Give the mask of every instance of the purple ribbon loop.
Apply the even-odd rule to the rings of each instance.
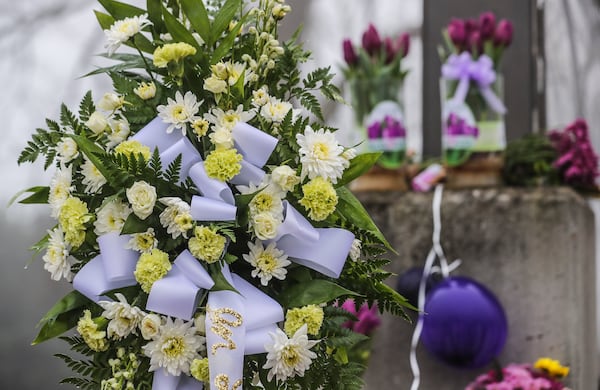
[[[176,259],[171,269],[167,275],[153,284],[146,305],[146,309],[151,311],[170,316],[187,320],[191,320],[196,310],[197,305],[200,292],[204,289],[209,290],[214,284],[214,282],[208,273],[202,266],[196,258],[194,258],[188,250],[184,250]]]
[[[216,200],[205,197],[197,196],[193,196],[191,203],[191,211],[190,213],[193,219],[197,221],[235,221],[236,219],[237,207],[219,200]]]
[[[133,280],[125,279],[114,281],[109,281],[105,273],[105,269],[101,255],[98,255],[87,263],[75,276],[73,280],[73,288],[89,299],[97,303],[102,300],[107,301],[112,301],[112,299],[101,295],[109,291],[137,284],[136,283],[135,278]]]
[[[232,135],[236,149],[243,155],[245,160],[258,167],[263,167],[266,163],[278,143],[278,139],[244,122],[238,122],[232,130]]]
[[[186,375],[174,376],[167,374],[163,369],[159,369],[154,372],[153,379],[152,390],[203,390],[203,383],[199,381],[192,377]]]
[[[204,163],[202,161],[193,165],[188,172],[189,177],[193,181],[197,188],[203,196],[214,200],[226,202],[231,205],[235,205],[235,200],[232,192],[229,186],[224,182],[208,177],[208,176],[204,167]]]
[[[184,182],[191,167],[202,160],[201,156],[191,142],[185,137],[182,138],[165,150],[160,153],[161,162],[163,170],[166,170],[171,163],[181,154],[180,182]]]
[[[277,229],[277,234],[273,241],[277,241],[287,235],[292,235],[299,241],[303,241],[307,243],[317,242],[319,238],[319,232],[312,226],[308,220],[286,201],[284,201],[284,219]]]
[[[266,173],[258,167],[242,159],[241,164],[241,169],[240,173],[231,179],[230,183],[234,185],[249,185],[251,182],[257,185],[261,183]]]
[[[169,134],[166,131],[169,125],[162,121],[161,117],[157,117],[131,137],[131,139],[136,140],[142,144],[148,146],[153,151],[156,147],[162,153],[178,141],[184,137],[180,132],[173,132]]]
[[[449,56],[446,62],[442,66],[442,78],[449,80],[458,80],[459,82],[452,100],[459,104],[465,101],[471,81],[475,82],[482,96],[490,108],[500,114],[506,114],[506,108],[503,103],[496,95],[491,87],[497,77],[492,60],[486,55],[481,55],[475,62],[468,52],[464,52],[459,55],[453,54]]]

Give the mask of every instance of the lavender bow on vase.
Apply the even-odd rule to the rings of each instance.
[[[359,138],[363,143],[365,152],[382,152],[378,162],[380,166],[387,169],[398,169],[402,164],[405,156],[406,138],[405,118],[402,100],[403,81],[407,73],[401,66],[402,59],[409,53],[409,34],[403,34],[394,39],[387,37],[382,39],[374,25],[370,25],[362,37],[362,46],[356,46],[347,38],[343,43],[344,57],[347,67],[343,71],[351,91],[351,99],[357,125],[361,133]]]
[[[453,19],[443,33],[446,44],[446,50],[441,49],[442,61],[440,91],[442,114],[442,143],[446,165],[453,167],[463,164],[476,157],[487,157],[502,153],[506,146],[506,134],[504,118],[506,110],[503,100],[503,78],[499,71],[499,64],[503,51],[511,44],[513,28],[511,22],[503,19],[496,23],[496,16],[490,12],[485,12],[476,20]],[[456,135],[462,135],[463,130],[475,137],[467,148],[463,141],[458,154],[456,146]],[[472,128],[478,130],[473,134]]]

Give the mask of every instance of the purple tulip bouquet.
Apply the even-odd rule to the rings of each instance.
[[[510,21],[503,19],[496,23],[496,16],[491,12],[483,12],[478,20],[453,18],[443,33],[446,47],[439,50],[442,58],[441,80],[440,85],[441,93],[443,140],[446,164],[450,166],[460,165],[467,160],[471,152],[495,152],[504,150],[506,143],[504,120],[506,109],[503,102],[503,91],[502,78],[499,72],[499,64],[504,50],[511,44],[513,36],[513,27]],[[475,142],[467,149],[462,148],[460,153],[453,152],[456,143],[463,143],[455,140],[457,134],[455,124],[456,120],[450,118],[451,114],[469,125],[478,129]],[[456,159],[457,153],[463,157]]]
[[[358,126],[366,130],[369,151],[382,153],[378,162],[382,167],[392,169],[398,168],[402,164],[405,154],[405,141],[406,137],[405,120],[401,98],[401,92],[404,79],[408,72],[402,69],[401,63],[403,58],[409,53],[410,38],[408,34],[403,34],[395,38],[389,37],[381,38],[376,28],[371,24],[362,36],[362,46],[356,46],[348,39],[343,41],[344,58],[347,66],[344,70],[344,74],[349,83],[352,95],[352,102]]]

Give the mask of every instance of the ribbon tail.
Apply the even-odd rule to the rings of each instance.
[[[131,279],[125,279],[114,281],[109,281],[106,276],[101,255],[99,255],[91,260],[85,265],[80,270],[75,276],[73,280],[73,287],[83,295],[97,303],[101,300],[107,300],[112,301],[110,298],[101,296],[104,293],[119,288],[130,286],[136,284],[135,278]]]
[[[199,221],[235,221],[236,219],[237,207],[228,203],[221,201],[199,196],[193,196],[191,203],[191,215],[194,220]]]
[[[243,156],[245,160],[258,167],[263,167],[266,163],[278,143],[278,139],[244,122],[238,122],[232,130],[232,136],[234,140],[236,149],[238,149]]]
[[[497,113],[502,115],[506,114],[507,110],[501,99],[497,96],[489,86],[480,88],[480,92],[490,108]]]
[[[159,152],[163,152],[182,138],[184,137],[180,132],[176,131],[169,134],[166,131],[169,125],[162,121],[161,117],[157,117],[131,137],[131,139],[135,140],[148,147],[152,150],[158,148]]]
[[[126,280],[135,282],[135,278],[134,273],[137,262],[139,258],[139,253],[130,249],[125,249],[131,237],[128,235],[121,235],[116,232],[112,232],[100,236],[97,240],[103,260],[104,273],[109,281],[117,281]]]
[[[466,75],[461,77],[457,86],[454,96],[452,97],[452,101],[456,104],[458,105],[464,103],[466,99],[470,84],[470,79],[468,74]]]
[[[191,142],[185,137],[183,137],[178,141],[160,154],[162,169],[166,171],[170,164],[176,160],[177,156],[181,155],[181,167],[179,173],[180,182],[184,182],[188,175],[188,173],[191,167],[202,160],[201,156]]]
[[[166,373],[163,369],[159,369],[154,372],[152,390],[203,390],[203,383],[191,377],[185,375],[177,376],[173,376]]]

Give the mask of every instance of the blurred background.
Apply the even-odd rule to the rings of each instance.
[[[20,190],[46,182],[53,172],[42,175],[42,164],[17,166],[17,157],[36,127],[44,127],[45,118],[57,118],[61,102],[75,108],[85,92],[91,88],[97,98],[111,89],[106,77],[79,78],[103,62],[95,54],[103,52],[104,36],[96,21],[92,10],[102,8],[92,0],[0,0],[0,105],[3,139],[0,145],[0,205],[0,260],[3,268],[0,274],[0,295],[2,311],[2,330],[0,337],[0,388],[31,389],[54,389],[59,379],[69,374],[69,370],[51,354],[66,350],[62,342],[48,342],[36,347],[29,346],[36,333],[35,324],[52,304],[69,290],[69,286],[51,281],[39,258],[32,261],[27,248],[39,239],[52,224],[48,208],[6,204]],[[406,81],[404,95],[408,129],[408,145],[420,156],[422,147],[423,97],[423,44],[421,34],[424,18],[424,0],[288,0],[293,9],[283,28],[282,37],[288,37],[298,24],[304,24],[303,41],[314,54],[313,62],[306,64],[307,69],[331,65],[338,74],[343,61],[341,43],[345,37],[357,42],[370,22],[376,24],[382,35],[395,35],[408,31],[412,37],[410,53],[405,63],[411,71]],[[600,111],[596,107],[600,99],[600,52],[597,48],[600,29],[600,13],[596,0],[537,0],[544,9],[545,73],[540,73],[546,92],[546,123],[549,128],[562,127],[580,115],[588,120],[596,149],[600,149]],[[349,106],[327,105],[326,109],[329,125],[340,128],[348,145],[353,143],[353,115]],[[335,82],[343,88],[343,78],[338,75]],[[128,3],[145,4],[140,0]]]

